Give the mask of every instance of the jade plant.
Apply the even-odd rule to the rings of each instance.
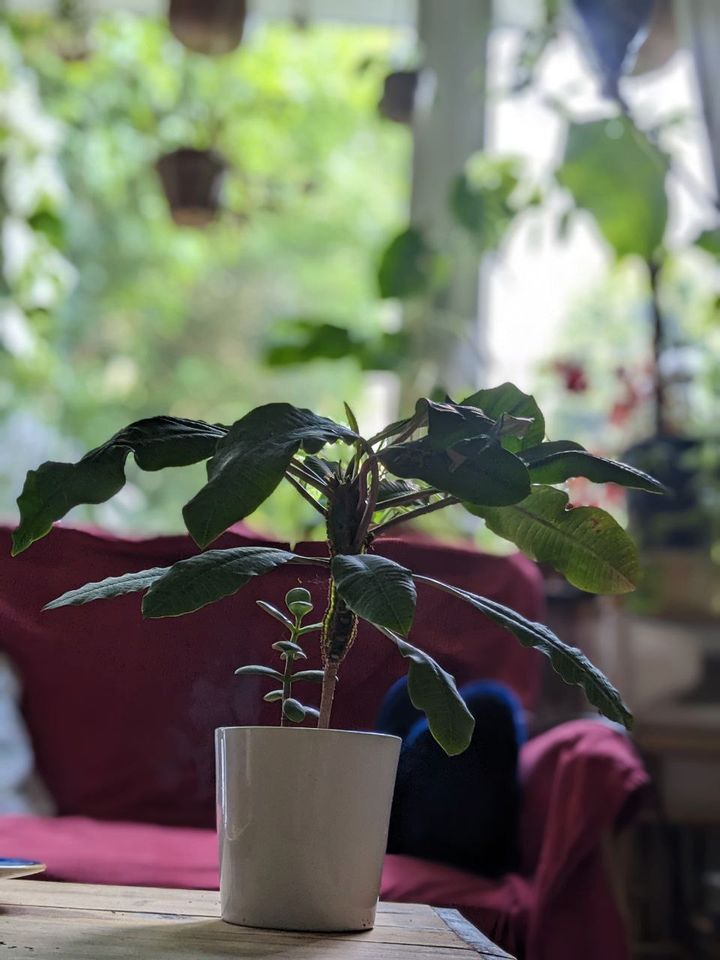
[[[339,669],[356,639],[359,618],[370,623],[409,661],[408,690],[415,706],[426,713],[431,732],[448,754],[460,753],[470,742],[474,722],[458,694],[453,678],[430,656],[408,641],[415,611],[417,585],[451,594],[543,654],[566,682],[582,685],[589,701],[608,717],[630,727],[631,714],[608,679],[578,650],[561,642],[551,630],[488,598],[434,578],[420,575],[382,555],[382,535],[423,515],[459,504],[538,561],[550,563],[582,590],[613,594],[632,590],[640,577],[637,550],[618,522],[598,507],[572,506],[560,485],[577,475],[598,483],[611,482],[656,494],[664,489],[655,479],[625,464],[594,456],[575,441],[546,441],[544,418],[534,398],[509,383],[476,392],[461,402],[419,400],[412,414],[365,439],[349,406],[344,424],[282,402],[257,407],[229,426],[164,416],[135,421],[75,463],[48,462],[28,473],[19,501],[20,521],[12,540],[15,555],[46,534],[74,505],[104,503],[123,487],[129,453],[143,471],[207,462],[207,481],[182,510],[186,527],[202,552],[167,567],[150,569],[79,586],[47,604],[48,609],[143,591],[142,614],[148,618],[181,616],[236,593],[251,579],[284,565],[321,567],[328,575],[328,594],[319,634],[323,671],[317,726],[328,728]],[[251,515],[283,481],[290,484],[326,521],[327,557],[308,557],[286,549],[261,546],[206,549],[225,529]]]

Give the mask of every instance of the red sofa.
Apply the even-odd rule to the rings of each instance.
[[[219,725],[274,722],[274,708],[263,702],[257,680],[232,676],[238,664],[266,660],[271,622],[253,603],[261,597],[278,603],[286,590],[302,581],[321,602],[325,591],[321,570],[287,567],[252,581],[235,596],[184,618],[143,622],[137,596],[43,613],[44,603],[85,581],[170,563],[197,551],[187,536],[131,540],[61,526],[18,558],[9,559],[9,529],[0,529],[0,646],[18,667],[24,688],[23,713],[33,741],[38,768],[57,805],[59,817],[8,817],[0,819],[0,852],[45,860],[49,879],[202,888],[217,886],[212,730]],[[521,766],[524,794],[521,829],[522,871],[493,882],[457,869],[409,857],[387,856],[382,885],[382,898],[456,907],[505,948],[533,960],[626,957],[624,926],[603,867],[602,839],[632,814],[647,785],[647,777],[627,738],[602,722],[574,721],[536,737],[522,749]],[[437,657],[461,682],[488,676],[511,685],[529,710],[535,704],[540,658],[454,597],[420,588],[414,641]],[[515,607],[530,618],[541,616],[542,593],[538,570],[521,556],[498,558],[427,542],[386,539],[376,549],[420,573],[437,576]],[[343,668],[333,720],[336,726],[371,730],[384,691],[406,668],[394,647],[372,630],[364,629]],[[224,536],[218,546],[265,543],[241,528]],[[321,544],[304,544],[297,552],[320,552]]]

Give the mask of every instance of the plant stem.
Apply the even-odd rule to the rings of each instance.
[[[291,473],[297,478],[307,483],[323,493],[327,494],[328,490],[328,486],[324,479],[315,474],[305,467],[300,460],[293,459],[288,466],[286,474]]]
[[[400,515],[384,522],[374,527],[370,531],[374,536],[398,524],[408,522],[416,518],[434,511],[459,502],[458,498],[449,496],[437,501]]]
[[[359,524],[354,543],[354,548],[358,551],[362,550],[372,519],[375,509],[380,487],[378,461],[374,456],[370,456],[363,466],[363,469],[367,468],[370,472],[371,479],[365,507]]]
[[[653,376],[654,420],[655,432],[659,437],[667,431],[666,398],[666,393],[660,366],[661,355],[664,348],[664,320],[660,303],[659,292],[659,285],[661,266],[658,262],[650,260],[647,264],[649,274],[651,315],[653,342]]]
[[[303,498],[309,503],[325,518],[327,514],[325,509],[295,478],[290,472],[286,472],[285,477]]]
[[[320,713],[317,724],[318,728],[325,729],[329,728],[332,707],[337,680],[337,676],[339,664],[337,660],[332,660],[328,659],[325,665],[320,708]]]

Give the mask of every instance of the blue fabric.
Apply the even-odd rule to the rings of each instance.
[[[411,703],[405,677],[391,686],[382,704],[377,723],[377,730],[403,738],[389,834],[388,851],[440,861],[492,877],[501,875],[517,866],[517,828],[520,798],[517,769],[519,748],[526,738],[523,711],[516,697],[507,687],[491,681],[477,681],[464,686],[460,692],[476,722],[471,744],[463,754],[449,758],[432,737],[426,719]]]

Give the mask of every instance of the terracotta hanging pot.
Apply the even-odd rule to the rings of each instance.
[[[247,7],[246,0],[170,0],[169,13],[169,24],[172,33],[182,44],[192,51],[209,55],[221,55],[234,50],[239,44],[242,37]]]
[[[158,158],[156,165],[174,222],[179,225],[198,227],[204,226],[216,219],[221,207],[222,184],[226,166],[222,157],[214,150],[199,150],[191,148],[182,148]]]
[[[398,123],[408,124],[412,122],[419,77],[419,70],[403,70],[390,73],[385,77],[382,95],[378,105],[378,112],[385,118]]]

